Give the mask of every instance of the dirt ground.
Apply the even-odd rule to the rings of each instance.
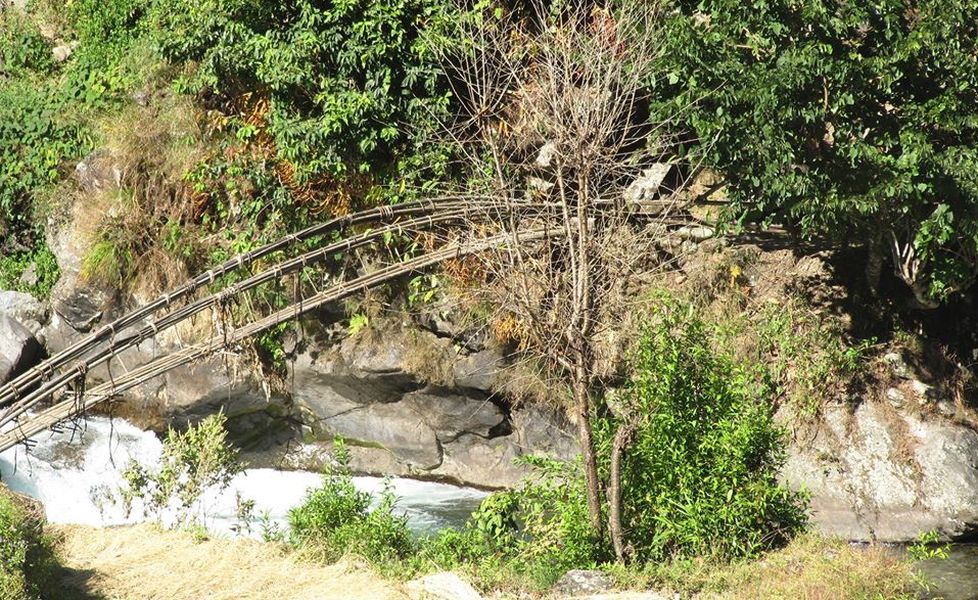
[[[332,600],[408,600],[399,586],[370,571],[367,566],[346,563],[324,566],[301,562],[280,552],[273,546],[247,540],[214,539],[198,542],[189,533],[165,531],[146,525],[132,527],[108,528],[61,526],[51,528],[58,542],[61,557],[66,568],[62,577],[64,597],[80,600]]]

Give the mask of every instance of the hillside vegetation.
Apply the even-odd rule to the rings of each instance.
[[[341,439],[320,486],[290,513],[290,533],[266,532],[271,544],[189,543],[182,532],[65,530],[61,546],[73,568],[100,569],[93,582],[75,582],[111,597],[177,597],[166,574],[184,570],[249,572],[220,591],[228,597],[349,592],[366,597],[401,597],[401,587],[329,563],[353,554],[387,577],[406,578],[446,569],[463,573],[485,593],[544,595],[569,569],[600,569],[622,584],[725,597],[906,598],[916,585],[907,563],[875,548],[864,553],[808,532],[808,496],[780,480],[790,433],[817,429],[828,404],[852,406],[889,385],[884,358],[894,348],[912,355],[956,401],[955,421],[975,427],[976,285],[978,274],[978,0],[763,1],[709,0],[523,2],[432,0],[29,0],[24,7],[0,1],[0,286],[48,300],[68,265],[60,235],[67,230],[80,254],[69,285],[101,291],[106,315],[144,303],[209,267],[330,217],[419,199],[450,198],[484,214],[435,234],[390,231],[368,247],[327,257],[295,277],[264,283],[243,301],[221,302],[221,324],[239,324],[298,302],[301,294],[456,240],[510,236],[515,242],[402,278],[338,307],[353,337],[380,315],[400,319],[450,306],[456,321],[477,324],[513,366],[497,404],[548,403],[570,416],[581,453],[576,463],[524,456],[535,475],[516,488],[492,494],[463,528],[417,540],[394,511],[396,498],[357,493]],[[213,418],[168,437],[171,464],[130,467],[130,494],[152,495],[160,508],[196,474],[227,483],[234,455]],[[50,546],[30,529],[24,508],[0,494],[0,596],[37,597]],[[248,342],[248,357],[265,388],[287,394],[287,344],[299,322],[278,324]],[[216,282],[230,285],[279,261],[278,252]],[[180,585],[185,597],[220,597],[204,576]],[[419,358],[419,381],[438,385],[439,356]],[[818,256],[815,275],[801,277],[801,253]],[[799,577],[779,582],[772,564]],[[517,243],[526,230],[551,236]]]

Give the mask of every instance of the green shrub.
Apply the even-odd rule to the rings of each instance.
[[[521,460],[534,467],[536,475],[514,490],[499,492],[487,497],[461,530],[444,530],[429,543],[422,545],[421,562],[436,565],[440,569],[468,568],[486,590],[501,586],[537,590],[549,588],[568,570],[578,568],[593,568],[612,559],[610,548],[604,540],[594,537],[589,525],[584,483],[580,463],[566,463],[556,460],[527,457]]]
[[[37,27],[26,15],[15,9],[0,10],[0,81],[7,76],[29,73],[46,73],[52,69],[54,64],[50,45],[40,33]]]
[[[139,35],[142,24],[142,18],[152,3],[152,0],[76,0],[67,4],[67,16],[82,46],[97,47],[102,49],[123,47]]]
[[[722,559],[750,556],[785,542],[805,524],[804,498],[777,484],[777,473],[784,459],[784,431],[773,422],[772,390],[762,370],[738,363],[712,348],[708,327],[687,307],[668,301],[645,331],[634,358],[634,376],[615,404],[615,414],[599,421],[597,429],[606,471],[614,432],[627,423],[636,433],[622,456],[623,530],[634,557],[653,560],[674,556],[704,555]]]
[[[23,246],[30,246],[40,236],[34,225],[32,211],[35,192],[56,182],[61,176],[61,169],[65,161],[78,156],[86,146],[80,127],[70,116],[72,110],[58,94],[55,86],[47,81],[38,82],[29,77],[6,80],[0,78],[0,232],[7,228],[9,239]]]
[[[445,115],[449,98],[447,86],[419,30],[452,14],[454,3],[443,0],[355,0],[325,4],[301,0],[283,2],[228,0],[157,0],[151,14],[163,57],[178,63],[190,62],[199,66],[193,75],[182,80],[183,90],[217,92],[230,101],[247,92],[267,97],[270,102],[263,121],[274,141],[279,159],[290,162],[300,183],[352,172],[375,172],[386,167],[399,151],[410,147],[419,152],[432,147],[411,144],[407,129],[432,130],[435,115]],[[254,135],[256,123],[250,123],[240,135]]]
[[[33,252],[23,253],[15,253],[0,257],[0,290],[16,290],[30,294],[42,300],[47,299],[60,274],[60,269],[53,254],[46,245],[42,245]],[[33,267],[35,281],[22,281],[23,273]]]
[[[160,517],[165,509],[172,508],[176,510],[177,525],[194,525],[196,518],[195,510],[203,493],[213,485],[225,490],[234,476],[244,467],[237,461],[238,453],[227,443],[226,418],[222,412],[207,417],[182,433],[170,428],[163,443],[163,452],[158,466],[145,466],[132,459],[123,473],[124,483],[117,492],[127,514],[132,510],[134,500],[142,500],[144,514],[153,514]],[[112,496],[106,499],[113,502],[117,499]],[[93,494],[98,494],[98,490],[93,490]]]
[[[627,387],[608,402],[608,410],[595,418],[595,434],[602,477],[608,481],[613,439],[619,428],[627,426],[635,431],[622,456],[622,526],[629,559],[640,564],[686,557],[704,557],[721,562],[754,555],[788,541],[806,522],[804,497],[779,486],[776,476],[784,456],[782,430],[773,423],[772,391],[763,369],[741,364],[711,346],[710,329],[687,308],[666,299],[663,308],[652,319],[633,358],[633,374]],[[546,588],[569,569],[608,565],[615,559],[607,539],[594,539],[589,524],[581,465],[529,457],[537,473],[517,489],[490,495],[463,530],[442,532],[433,542],[423,545],[422,560],[443,569],[470,568],[488,589],[501,583]]]
[[[4,488],[0,487],[0,600],[26,600],[38,598],[42,590],[48,582],[57,563],[49,540],[43,535],[40,520],[35,516],[30,515],[23,505]]]
[[[417,550],[407,525],[407,518],[393,514],[396,499],[388,487],[381,493],[375,506],[371,508],[373,497],[368,493],[356,490],[349,465],[349,454],[341,440],[337,440],[335,447],[334,458],[337,464],[326,468],[320,488],[310,491],[303,503],[289,512],[290,535],[292,544],[319,552],[326,560],[335,560],[348,553],[361,556],[382,567],[395,565],[412,555]]]

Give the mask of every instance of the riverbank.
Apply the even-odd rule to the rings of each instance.
[[[49,526],[64,567],[61,573],[62,598],[74,600],[198,600],[264,600],[271,598],[331,600],[415,600],[437,598],[457,600],[467,596],[426,595],[415,582],[402,582],[382,577],[365,562],[347,559],[328,566],[309,561],[276,545],[247,539],[214,538],[203,540],[189,532],[164,530],[145,524],[110,528],[69,525]],[[672,565],[647,574],[618,574],[619,585],[636,589],[578,596],[595,600],[659,600],[665,598],[752,600],[763,598],[805,598],[843,600],[865,598],[906,599],[916,597],[910,590],[912,578],[910,564],[882,547],[863,548],[810,535],[760,559],[720,568],[701,561]],[[492,592],[487,598],[524,598],[530,596]],[[553,593],[534,597],[554,599],[568,596]]]
[[[384,580],[362,563],[342,562],[327,566],[304,562],[275,545],[244,539],[215,538],[202,540],[187,532],[163,530],[151,525],[104,528],[69,525],[51,526],[65,569],[61,580],[67,596],[79,599],[200,600],[266,600],[270,598],[286,598],[298,600],[405,600],[409,598],[397,584]]]

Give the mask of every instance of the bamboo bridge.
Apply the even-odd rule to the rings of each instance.
[[[564,231],[547,226],[546,214],[557,207],[528,202],[506,202],[468,198],[423,201],[375,208],[327,220],[214,266],[150,302],[108,322],[0,387],[0,452],[29,441],[31,437],[71,420],[135,387],[166,372],[230,348],[241,341],[331,303],[454,258],[474,254],[516,243],[521,244],[562,237]],[[218,311],[248,291],[290,275],[298,275],[333,256],[375,244],[393,233],[440,233],[444,242],[439,247],[419,255],[392,261],[368,273],[337,282],[293,299],[290,305],[242,325],[223,324],[209,339],[182,347],[93,386],[86,385],[90,372],[131,348],[208,310]],[[520,226],[509,231],[475,237],[470,226],[481,221],[498,223],[502,219]],[[262,260],[290,253],[294,255],[264,268]],[[245,277],[252,267],[262,265],[257,273]],[[226,276],[244,273],[232,284]],[[356,234],[355,226],[373,226]],[[314,248],[300,253],[300,246]],[[452,238],[448,232],[462,232]]]

